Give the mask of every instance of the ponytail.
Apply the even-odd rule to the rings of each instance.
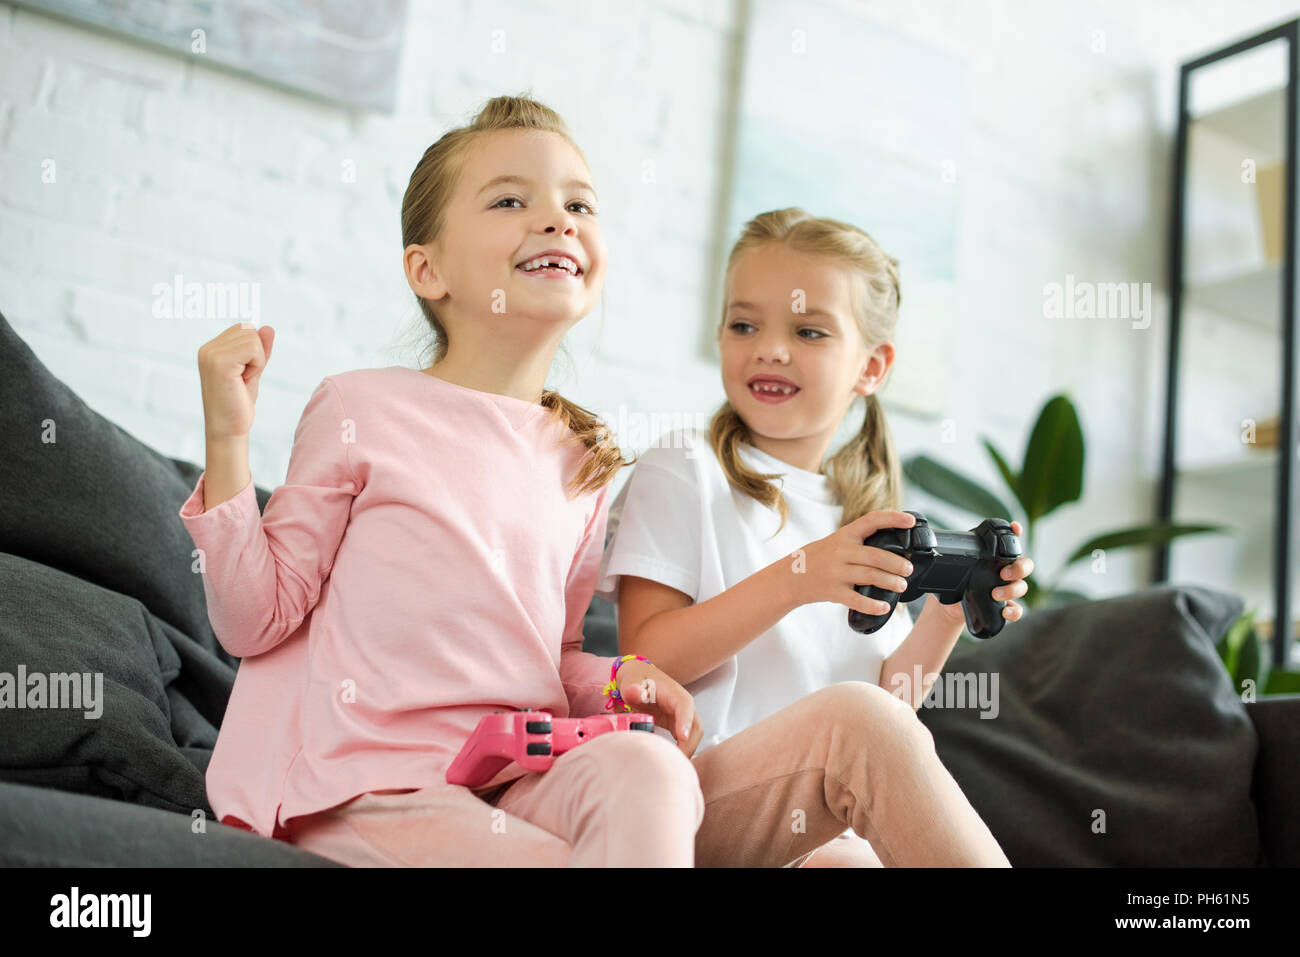
[[[901,507],[902,475],[888,423],[878,395],[874,392],[864,398],[866,407],[861,429],[829,459],[826,467],[830,483],[843,509],[840,526],[850,523],[868,512],[882,509],[896,510]]]
[[[613,480],[619,469],[630,463],[626,461],[612,433],[596,415],[554,391],[544,390],[539,403],[577,439],[593,453],[585,458],[578,472],[566,488],[572,495],[597,491]]]
[[[782,494],[769,480],[779,478],[779,473],[765,474],[756,472],[747,466],[738,453],[737,446],[741,443],[751,443],[751,434],[748,426],[727,400],[717,411],[711,420],[709,435],[711,447],[731,486],[745,493],[766,507],[779,509],[781,520],[777,533],[783,528],[788,518],[788,506]]]

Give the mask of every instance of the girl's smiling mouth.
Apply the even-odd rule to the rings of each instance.
[[[776,375],[760,374],[752,377],[747,381],[747,386],[751,394],[760,401],[771,403],[779,403],[790,399],[800,391],[800,387],[784,377]]]
[[[518,264],[515,268],[530,275],[565,278],[575,278],[583,275],[583,271],[577,259],[569,254],[559,250],[548,250]]]

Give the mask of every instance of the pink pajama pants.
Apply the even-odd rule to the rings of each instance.
[[[660,734],[605,733],[558,757],[551,767],[485,792],[444,784],[413,790],[376,791],[287,823],[288,841],[304,849],[353,866],[513,867],[518,866],[620,867],[641,866],[1011,866],[1002,849],[938,758],[931,733],[910,705],[876,685],[850,680],[817,691],[690,759]],[[839,837],[849,827],[858,837]]]

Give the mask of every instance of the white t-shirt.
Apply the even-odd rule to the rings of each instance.
[[[619,575],[627,574],[656,581],[687,594],[697,604],[717,595],[777,560],[838,530],[842,513],[825,476],[794,467],[748,444],[737,445],[743,459],[761,474],[781,473],[784,478],[774,480],[782,489],[790,510],[785,529],[770,539],[780,522],[779,512],[732,488],[703,430],[683,429],[667,433],[640,457],[623,489],[611,504],[596,595],[616,602]],[[685,687],[694,698],[704,734],[696,754],[829,684],[851,679],[878,684],[882,663],[910,633],[913,621],[906,605],[899,603],[889,621],[874,634],[860,634],[848,626],[846,605],[830,601],[801,605],[747,645],[737,655]]]

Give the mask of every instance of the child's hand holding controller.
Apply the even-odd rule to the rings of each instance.
[[[1012,563],[1002,568],[999,573],[1002,584],[991,592],[992,599],[1006,602],[1001,615],[1009,621],[1018,621],[1023,615],[1023,608],[1019,603],[1010,599],[1024,596],[1028,590],[1028,585],[1024,580],[1033,570],[1034,564],[1028,556],[1022,555]],[[940,612],[951,621],[958,624],[965,624],[963,606],[960,602],[948,605],[935,602]],[[1010,525],[1012,533],[1019,537],[1024,533],[1019,521],[1012,521]]]
[[[648,662],[630,659],[619,666],[617,674],[618,691],[626,705],[634,712],[649,714],[654,718],[655,726],[665,728],[672,732],[680,749],[689,757],[693,755],[702,737],[702,727],[694,706],[693,698],[684,687],[659,668]],[[620,710],[616,702],[615,709]]]
[[[252,481],[248,469],[248,437],[252,427],[259,380],[271,353],[275,331],[268,325],[256,330],[251,323],[243,322],[229,328],[199,348],[198,357],[205,422],[206,450],[205,509],[211,509],[235,495]]]
[[[878,615],[890,610],[886,604],[855,591],[855,585],[873,585],[903,593],[907,588],[906,576],[912,572],[912,564],[904,557],[879,548],[862,544],[866,538],[883,528],[909,528],[915,523],[915,516],[900,510],[876,510],[862,516],[822,539],[809,544],[788,556],[795,606],[816,602],[833,601],[865,614]]]

